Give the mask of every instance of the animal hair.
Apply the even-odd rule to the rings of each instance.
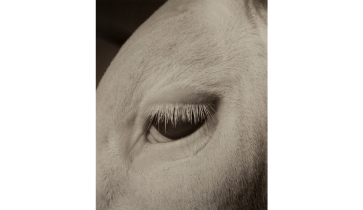
[[[178,121],[187,122],[196,124],[209,118],[212,114],[214,110],[211,104],[164,104],[162,105],[157,105],[151,108],[148,115],[150,116],[150,124],[154,120],[156,120],[157,124],[165,123],[165,125],[170,122],[174,127],[176,126]]]

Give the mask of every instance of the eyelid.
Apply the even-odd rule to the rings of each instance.
[[[143,100],[141,101],[140,106],[141,110],[146,111],[151,107],[159,104],[181,104],[179,105],[186,104],[213,104],[221,98],[221,94],[215,91],[201,90],[200,87],[189,86],[185,87],[174,84],[175,85],[165,87],[161,89],[161,90],[155,87],[148,90]]]

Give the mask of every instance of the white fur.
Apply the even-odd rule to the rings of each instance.
[[[97,210],[136,209],[266,209],[267,189],[267,35],[267,12],[262,8],[257,7],[252,1],[232,0],[170,0],[149,18],[132,36],[123,46],[104,75],[97,90]],[[208,129],[199,130],[189,138],[171,142],[152,144],[148,142],[145,133],[145,121],[148,108],[160,103],[178,104],[188,102],[195,95],[204,93],[216,96],[219,100],[214,117],[216,121],[208,124]]]

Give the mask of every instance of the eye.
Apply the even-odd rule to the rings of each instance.
[[[207,104],[169,104],[167,105],[159,105],[151,109],[149,114],[150,118],[148,130],[149,134],[146,138],[152,143],[163,143],[170,142],[184,138],[189,136],[194,133],[205,124],[207,120],[211,117],[213,112],[214,112],[213,105]]]
[[[190,135],[196,131],[205,123],[205,119],[200,120],[195,122],[192,118],[191,122],[189,121],[183,121],[179,118],[178,123],[175,124],[170,121],[165,123],[161,122],[158,122],[157,119],[154,119],[151,125],[155,127],[158,132],[165,137],[166,137],[172,140],[177,140]]]

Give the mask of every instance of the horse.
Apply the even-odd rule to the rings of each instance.
[[[259,0],[169,0],[135,31],[118,52],[99,83],[96,94],[96,205],[98,210],[139,209],[267,209],[267,2]]]

